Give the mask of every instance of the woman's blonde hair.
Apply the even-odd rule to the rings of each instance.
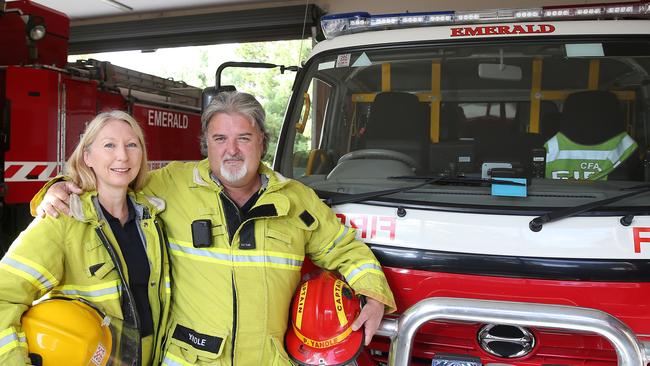
[[[70,157],[66,163],[65,169],[66,173],[72,180],[77,185],[84,191],[92,191],[97,189],[96,177],[92,169],[86,165],[84,158],[84,153],[88,150],[103,127],[111,120],[118,120],[123,121],[130,125],[138,139],[142,150],[142,158],[139,171],[136,177],[129,185],[133,190],[139,190],[145,185],[148,174],[148,166],[147,151],[145,143],[143,131],[138,123],[132,116],[125,112],[120,110],[112,110],[114,111],[105,112],[98,114],[87,126],[78,144]]]

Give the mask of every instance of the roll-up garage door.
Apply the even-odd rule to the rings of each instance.
[[[183,16],[167,17],[73,26],[71,30],[69,49],[69,54],[78,54],[130,50],[149,50],[161,48],[227,43],[281,40],[311,36],[311,27],[316,25],[321,12],[317,6],[312,4],[305,6],[301,5],[200,14]]]

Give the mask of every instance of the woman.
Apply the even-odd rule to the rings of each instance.
[[[122,324],[113,328],[113,343],[123,350],[131,347],[142,365],[158,365],[160,357],[161,330],[165,329],[170,298],[168,261],[163,232],[157,216],[164,208],[164,201],[138,193],[147,178],[147,157],[142,129],[131,116],[120,110],[100,114],[90,122],[66,165],[67,175],[86,192],[80,196],[72,195],[70,201],[72,216],[62,215],[58,218],[35,219],[12,244],[8,252],[0,262],[0,365],[24,365],[29,363],[24,334],[21,329],[21,316],[34,301],[44,296],[82,299],[113,319],[121,320]],[[132,364],[124,351],[117,355],[113,346],[113,357],[122,364]]]

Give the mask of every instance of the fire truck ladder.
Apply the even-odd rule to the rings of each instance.
[[[134,101],[141,101],[183,108],[192,111],[200,111],[201,105],[201,95],[202,89],[188,85],[184,82],[160,77],[114,65],[108,62],[90,59],[86,60],[79,60],[68,65],[68,69],[73,73],[77,73],[82,76],[98,80],[102,87],[117,89],[128,99]]]
[[[426,298],[408,309],[397,319],[384,319],[376,334],[391,338],[391,343],[388,361],[390,366],[408,366],[415,333],[425,322],[435,320],[446,320],[548,328],[595,333],[607,339],[613,346],[616,351],[619,366],[645,366],[650,360],[650,342],[640,341],[626,325],[611,315],[595,309],[569,306],[529,303],[449,298]]]

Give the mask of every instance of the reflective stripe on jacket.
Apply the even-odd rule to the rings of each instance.
[[[37,218],[20,234],[0,262],[0,365],[28,365],[27,347],[20,323],[21,316],[33,302],[43,296],[52,297],[85,298],[106,314],[114,318],[123,319],[121,300],[124,290],[114,263],[96,231],[99,227],[119,257],[121,267],[126,271],[126,266],[118,245],[108,223],[97,213],[96,192],[70,197],[72,217],[62,215],[57,219],[50,217],[43,219]],[[136,219],[150,264],[149,299],[154,325],[154,335],[145,338],[143,342],[149,349],[143,349],[143,365],[158,365],[160,361],[160,351],[168,316],[170,302],[169,263],[158,215],[164,208],[164,202],[158,198],[128,192],[136,210]]]
[[[220,195],[221,187],[211,179],[208,160],[197,163],[173,163],[153,173],[145,192],[165,198],[168,209],[162,214],[169,238],[174,293],[169,332],[166,339],[164,365],[291,365],[283,346],[283,339],[287,324],[291,299],[300,279],[300,271],[306,254],[319,266],[342,273],[357,293],[372,297],[386,304],[388,311],[394,311],[395,303],[379,263],[366,245],[355,239],[355,230],[344,227],[330,208],[323,204],[311,189],[296,181],[285,178],[262,165],[259,172],[268,177],[268,184],[230,241]],[[196,220],[211,220],[212,243],[211,247],[193,247],[191,223]]]
[[[622,133],[600,144],[594,145],[580,145],[571,140],[562,133],[558,133],[546,142],[544,146],[547,152],[546,161],[546,177],[553,179],[564,179],[605,180],[609,174],[632,154],[637,147],[636,143],[626,132]]]

